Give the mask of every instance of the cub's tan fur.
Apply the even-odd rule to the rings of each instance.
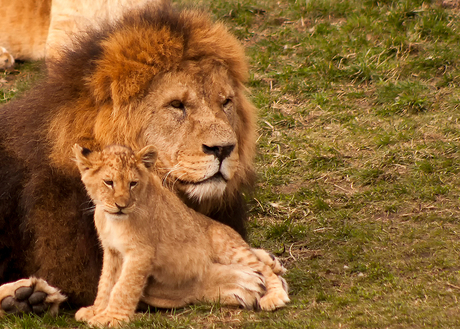
[[[148,283],[148,304],[159,307],[179,307],[190,303],[212,301],[227,305],[241,305],[247,308],[258,306],[264,310],[273,310],[289,302],[285,281],[277,275],[285,272],[279,262],[260,249],[252,250],[237,233],[230,228],[186,207],[176,195],[162,186],[161,179],[153,172],[157,155],[154,146],[147,146],[136,153],[125,147],[115,145],[107,147],[101,152],[91,152],[75,144],[73,151],[85,185],[96,206],[94,220],[104,252],[103,268],[94,305],[77,311],[76,319],[86,321],[93,325],[105,325],[116,326],[122,321],[128,320],[134,313],[137,303],[143,299],[143,289]],[[259,284],[244,288],[244,275],[248,276],[260,276]]]

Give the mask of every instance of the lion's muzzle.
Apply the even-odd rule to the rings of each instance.
[[[213,155],[218,159],[220,163],[231,154],[235,147],[235,144],[226,145],[222,146],[210,146],[203,144],[203,152],[206,154]]]

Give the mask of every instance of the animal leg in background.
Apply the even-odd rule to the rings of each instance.
[[[5,70],[9,69],[13,67],[15,62],[14,58],[8,51],[8,50],[2,47],[0,47],[0,70]]]
[[[181,307],[190,304],[205,302],[220,303],[221,305],[236,306],[241,306],[248,309],[257,309],[261,298],[265,292],[265,281],[263,276],[247,266],[233,265],[225,265],[213,263],[209,267],[202,281],[184,284],[184,286],[174,287],[166,286],[151,280],[145,289],[141,300],[149,305],[160,308]]]

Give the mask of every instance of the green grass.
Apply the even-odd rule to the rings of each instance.
[[[211,10],[216,18],[224,21],[246,46],[251,66],[250,92],[252,100],[260,110],[257,166],[258,184],[253,196],[247,198],[251,207],[250,240],[253,245],[271,250],[283,260],[289,270],[286,277],[291,287],[292,303],[286,308],[273,313],[253,312],[210,306],[195,306],[170,312],[151,312],[127,327],[132,328],[168,327],[181,328],[203,327],[288,328],[460,328],[460,240],[460,47],[460,8],[443,8],[440,1],[341,0],[219,1],[202,0],[200,4]],[[79,327],[69,313],[55,320],[48,318],[0,319],[0,326],[16,328],[48,327]],[[2,93],[8,99],[13,97],[9,89]]]
[[[6,71],[0,71],[0,106],[5,103],[12,99],[15,95],[20,94],[28,89],[32,83],[38,79],[41,75],[43,64],[42,62],[32,62],[30,63],[26,63],[16,64],[14,70]]]

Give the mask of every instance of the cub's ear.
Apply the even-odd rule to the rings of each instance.
[[[137,156],[138,160],[142,162],[145,167],[149,169],[153,168],[154,165],[157,159],[157,152],[156,148],[152,145],[148,145],[137,152],[136,156]]]
[[[88,159],[88,155],[93,152],[92,151],[77,144],[75,144],[72,149],[75,156],[75,160],[80,171],[80,172],[84,172],[92,167],[92,162]]]

